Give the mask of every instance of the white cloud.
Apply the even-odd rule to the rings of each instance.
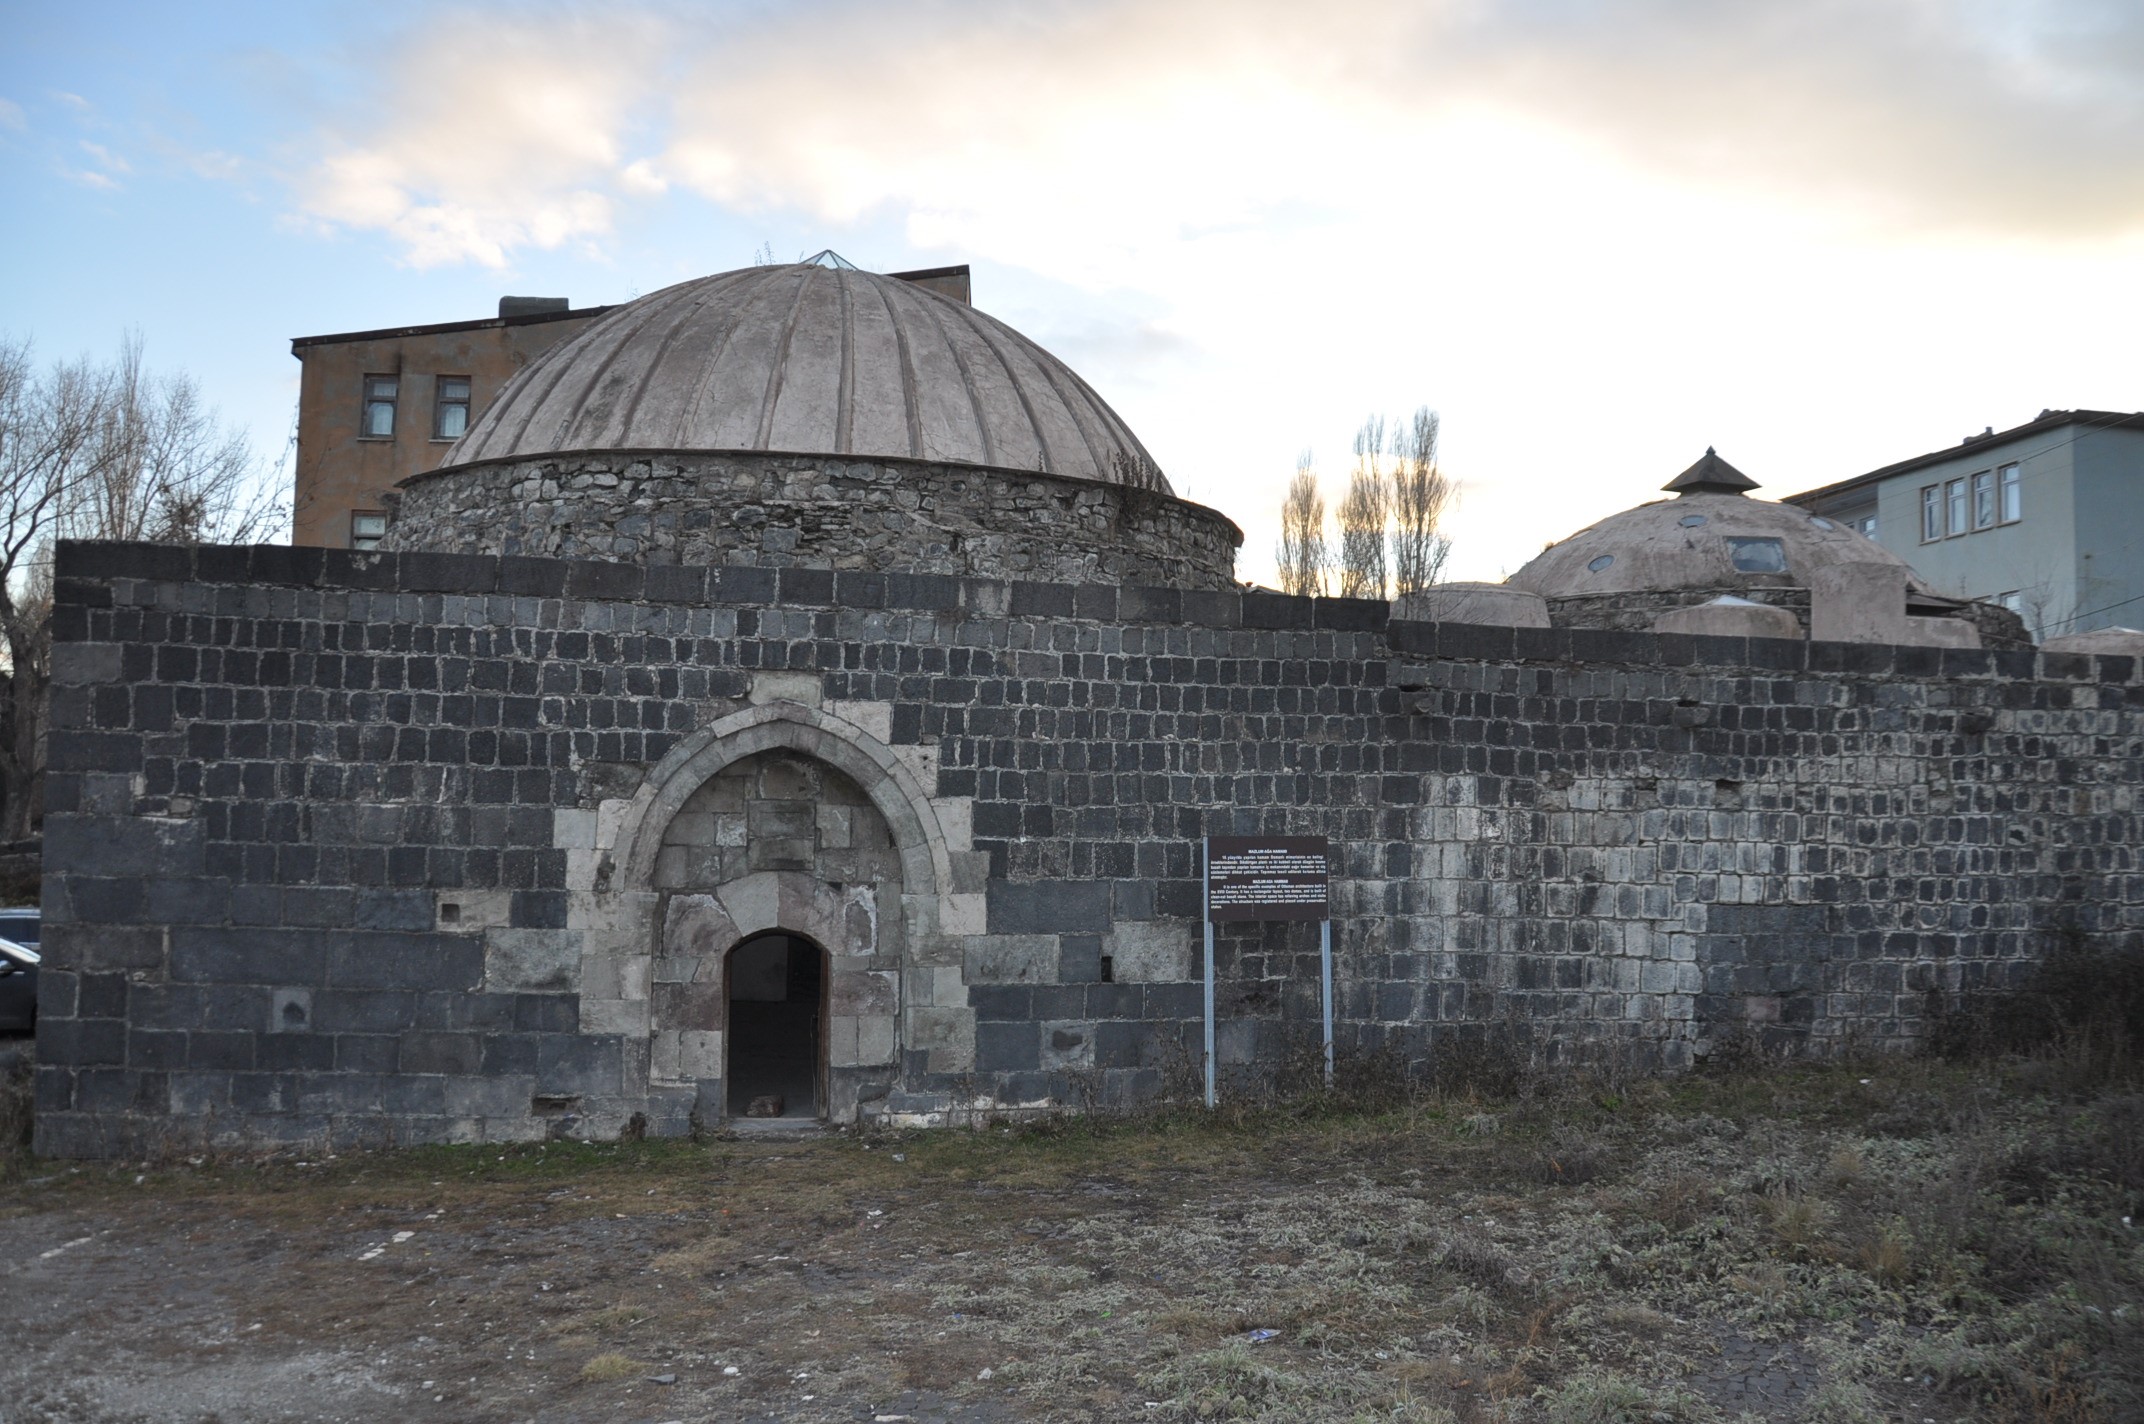
[[[26,131],[28,127],[27,116],[20,105],[4,98],[0,98],[0,128],[19,132]]]
[[[503,261],[516,247],[601,238],[614,212],[604,196],[657,197],[678,185],[739,210],[795,209],[839,225],[888,207],[907,211],[916,240],[974,242],[980,230],[1016,227],[1031,258],[1036,216],[1071,224],[1061,256],[1109,267],[1159,235],[1265,225],[1306,194],[1347,207],[1366,200],[1421,207],[1408,160],[1427,129],[1483,113],[1542,129],[1637,168],[1811,202],[1878,224],[2032,233],[2127,230],[2144,221],[2144,16],[2111,0],[1937,6],[1932,0],[1631,0],[1599,5],[1341,0],[1314,10],[1280,0],[1097,0],[1036,10],[972,3],[900,6],[839,2],[710,18],[655,6],[614,11],[450,8],[392,43],[361,112],[320,137],[299,189],[302,209],[321,221],[394,233],[414,262]]]
[[[518,247],[553,248],[596,240],[611,231],[614,204],[609,192],[622,164],[621,145],[650,75],[662,72],[661,24],[651,19],[536,18],[465,11],[430,18],[422,32],[403,36],[386,59],[386,84],[332,132],[322,135],[295,182],[300,208],[308,217],[334,226],[381,230],[394,237],[413,266],[463,261],[503,267]]]
[[[1462,518],[1465,572],[1490,575],[1666,480],[1710,442],[1776,489],[1819,483],[1904,452],[1876,444],[1885,417],[1971,408],[1976,430],[2017,375],[1993,354],[1979,291],[2033,294],[2036,407],[2118,401],[2092,373],[2113,369],[2084,314],[2115,299],[2144,244],[2144,12],[2123,0],[1327,0],[1100,0],[1018,8],[969,0],[905,5],[832,0],[806,8],[446,11],[388,50],[382,89],[314,145],[297,193],[309,220],[390,234],[412,264],[509,263],[519,248],[601,244],[632,206],[686,193],[800,226],[899,225],[918,249],[1047,275],[1057,294],[1014,319],[1064,351],[1123,409],[1180,486],[1245,523],[1247,575],[1267,568],[1272,508],[1299,447],[1317,445],[1329,472],[1362,414],[1444,406],[1449,464],[1470,485]]]
[[[132,166],[127,160],[102,145],[86,140],[80,140],[79,145],[82,150],[87,153],[106,171],[116,173],[132,173]]]

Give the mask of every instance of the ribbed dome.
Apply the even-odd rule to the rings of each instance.
[[[999,321],[905,280],[848,269],[798,264],[749,268],[681,283],[621,306],[521,372],[449,454],[448,466],[582,450],[747,451],[908,459],[1046,473],[1172,491],[1128,425],[1066,365]]]

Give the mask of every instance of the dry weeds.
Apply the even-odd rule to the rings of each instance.
[[[1642,1083],[1542,1085],[1499,1099],[1474,1086],[1365,1113],[1333,1101],[1204,1117],[1194,1112],[793,1144],[735,1142],[417,1150],[324,1162],[221,1163],[112,1171],[36,1164],[0,1216],[0,1230],[107,1231],[165,1243],[228,1221],[290,1264],[229,1282],[291,1347],[338,1339],[394,1363],[414,1330],[449,1355],[406,1370],[462,1380],[436,1417],[487,1420],[614,1418],[652,1371],[678,1374],[665,1416],[845,1419],[906,1389],[997,1405],[1003,1418],[1557,1424],[1912,1419],[2107,1423],[2144,1414],[2144,1256],[2132,1223],[2144,1212],[2137,1098],[2039,1091],[2033,1065],[1890,1061]]]

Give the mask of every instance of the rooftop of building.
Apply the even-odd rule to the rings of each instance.
[[[506,298],[501,300],[502,314],[489,318],[297,337],[291,339],[292,354],[296,357],[308,348],[327,345],[396,339],[488,329],[536,325],[565,320],[591,320],[614,309],[610,305],[572,309],[563,305],[552,309],[506,313],[507,305],[517,299]]]
[[[1917,470],[1949,462],[1981,448],[1992,448],[2072,425],[2084,425],[2099,429],[2144,429],[2144,412],[2129,413],[2082,409],[2070,410],[2047,409],[2030,421],[2003,431],[1989,429],[1980,434],[1966,437],[1958,444],[1906,459],[1846,480],[1780,497],[1782,502],[1798,504],[1827,498]]]

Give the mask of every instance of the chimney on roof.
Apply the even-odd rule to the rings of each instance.
[[[569,311],[570,299],[561,297],[501,296],[498,305],[498,315],[501,319]]]
[[[970,268],[968,264],[885,274],[920,286],[965,305],[973,305]]]

